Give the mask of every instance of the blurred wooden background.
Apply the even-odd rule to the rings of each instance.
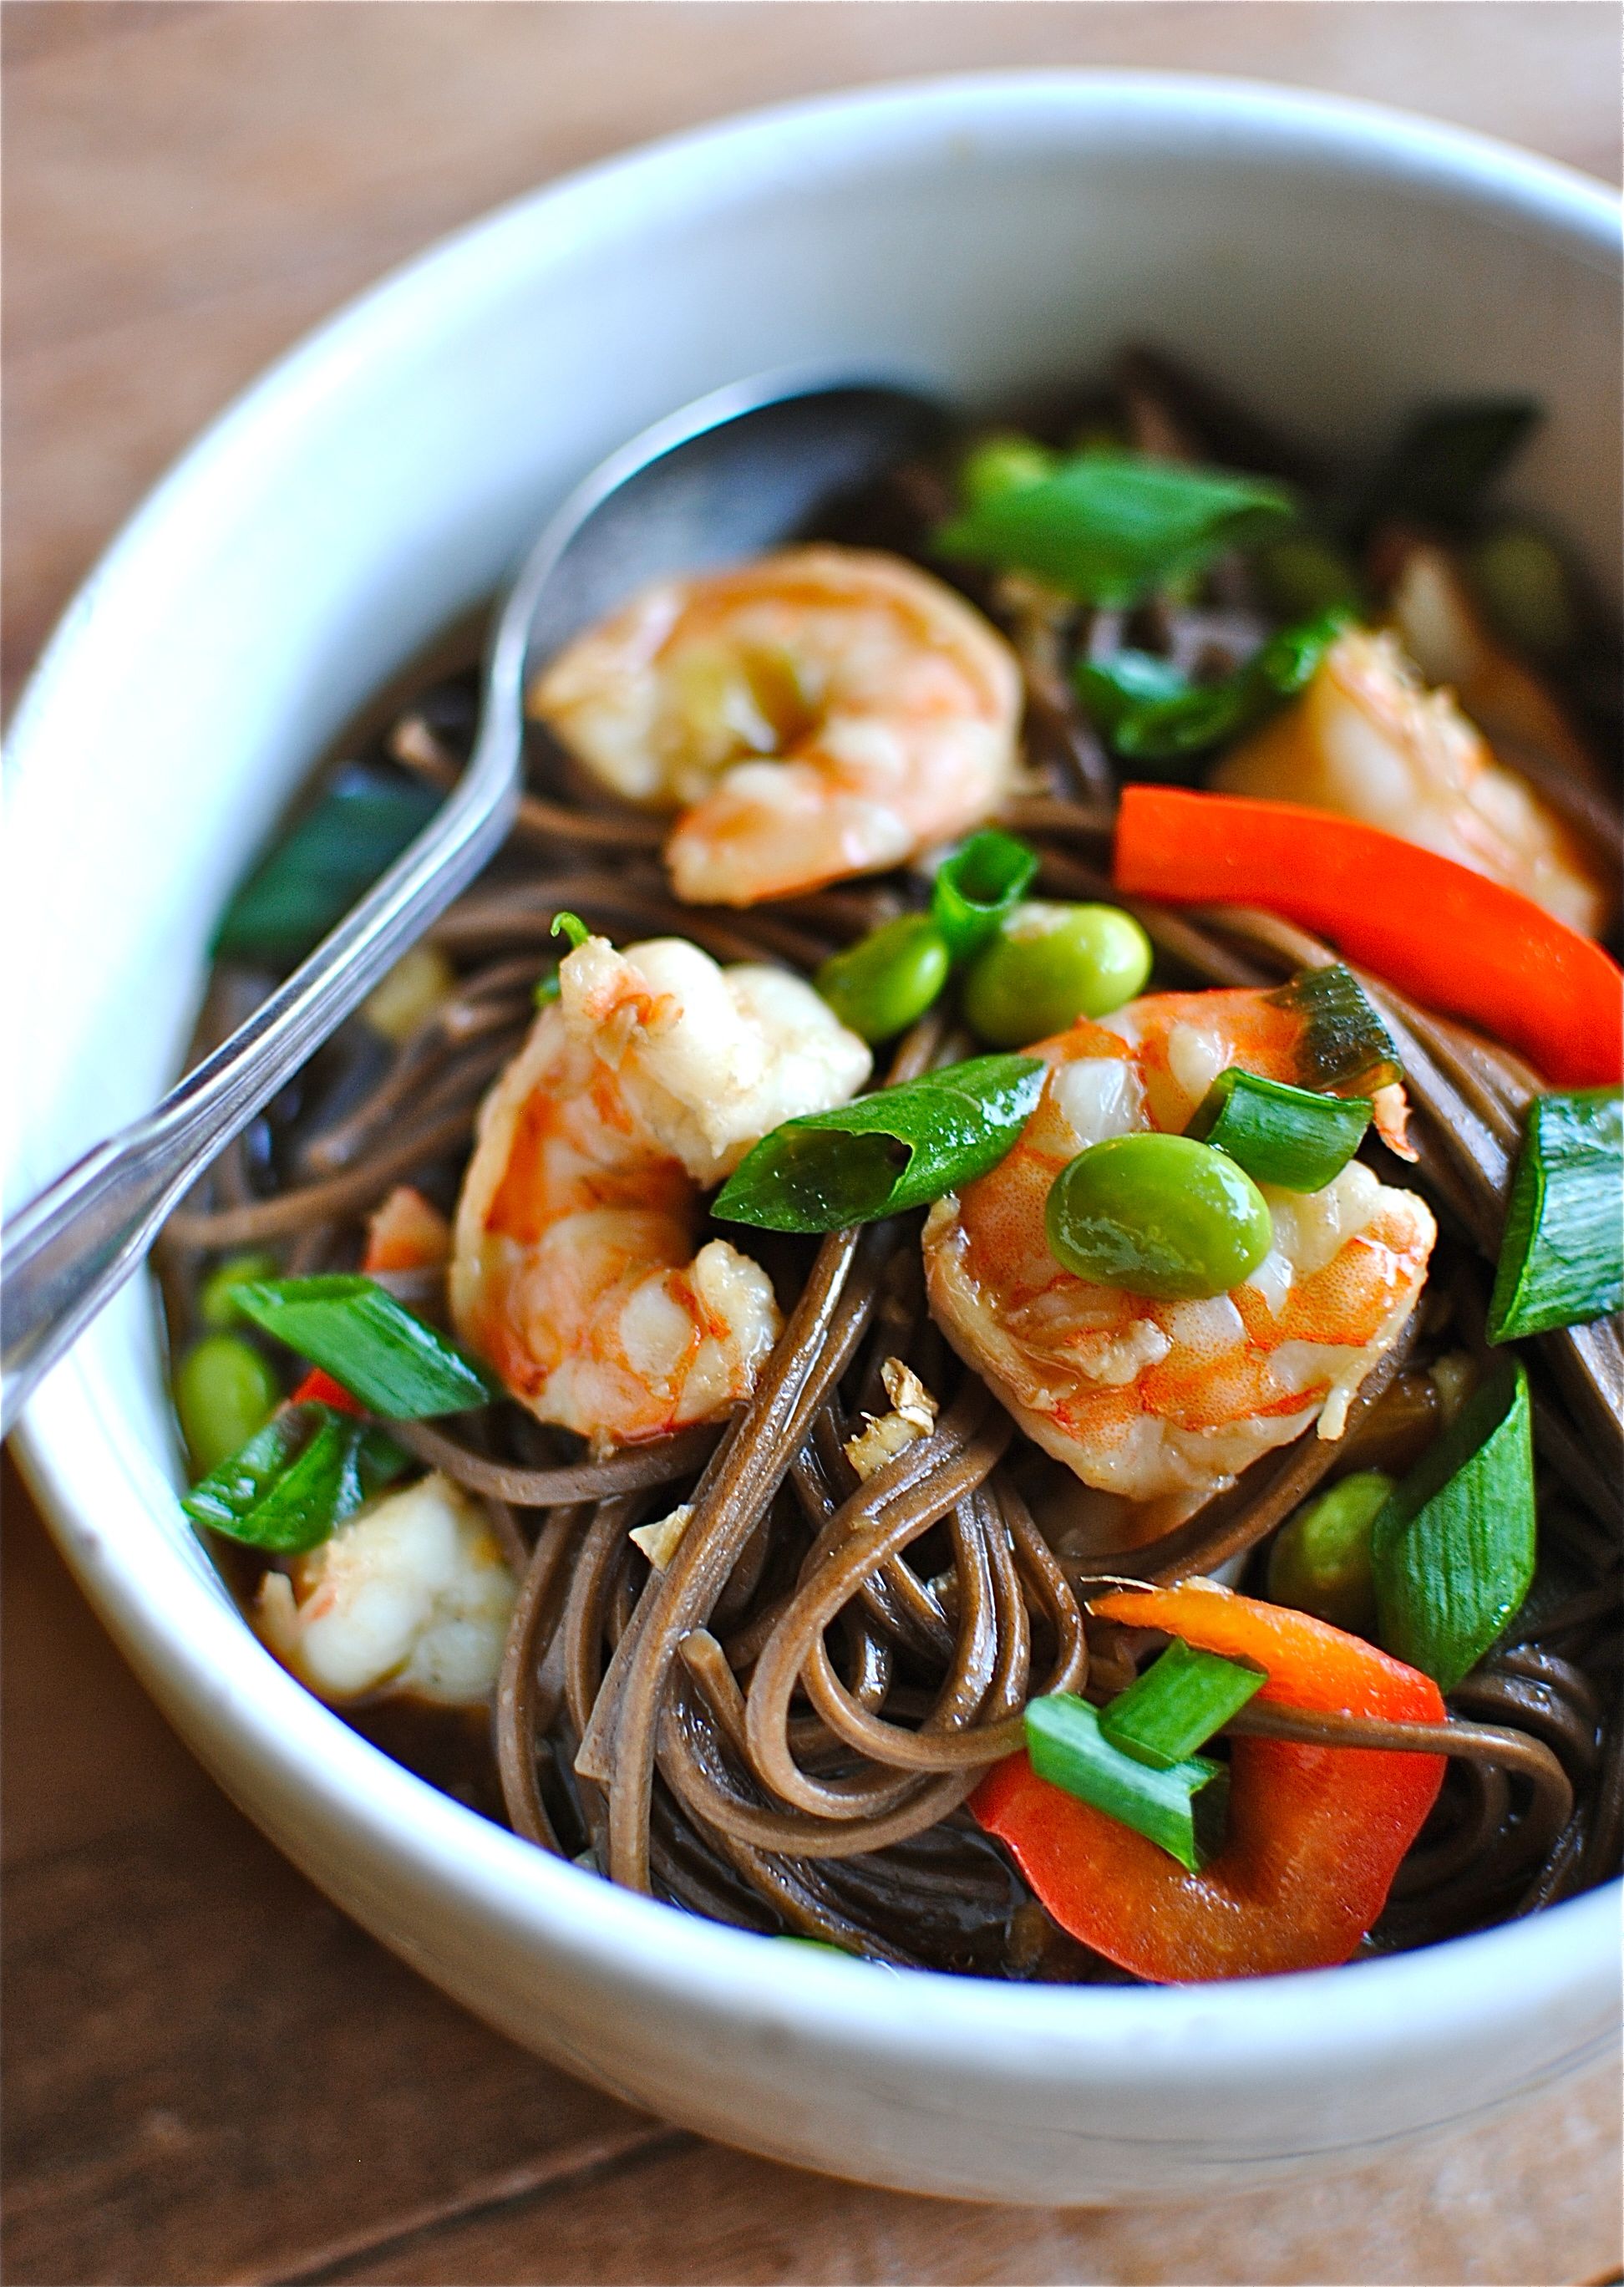
[[[1170,2211],[1038,2212],[950,2206],[838,2185],[726,2152],[588,2092],[484,2031],[350,1927],[240,1819],[166,1731],[79,1602],[16,1478],[7,1473],[4,1525],[4,2276],[33,2287],[93,2282],[900,2282],[1572,2283],[1612,2275],[1620,2256],[1616,2075],[1605,2071],[1505,2122],[1357,2177],[1283,2194]],[[1224,0],[1224,4],[752,0],[517,0],[331,1],[13,0],[0,12],[4,139],[4,668],[12,689],[108,534],[201,422],[315,319],[429,239],[545,178],[645,138],[754,103],[876,79],[1001,64],[1155,66],[1271,78],[1393,102],[1502,135],[1616,180],[1620,162],[1619,14],[1613,4]]]

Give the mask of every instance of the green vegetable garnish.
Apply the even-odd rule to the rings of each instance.
[[[1624,1299],[1624,1101],[1614,1089],[1596,1089],[1537,1097],[1528,1109],[1523,1148],[1517,1165],[1487,1323],[1488,1340],[1494,1344],[1593,1319],[1618,1309]]]
[[[972,959],[996,938],[1003,919],[1013,910],[1037,872],[1039,859],[1028,844],[999,830],[989,828],[972,836],[940,866],[933,885],[931,915],[956,963]]]
[[[1266,1588],[1272,1601],[1306,1612],[1352,1634],[1373,1634],[1376,1619],[1372,1547],[1374,1522],[1394,1489],[1394,1479],[1384,1471],[1354,1472],[1299,1507],[1281,1528],[1270,1554]]]
[[[1188,468],[1141,455],[1110,449],[1068,456],[1045,479],[992,492],[936,531],[933,544],[945,555],[1029,574],[1080,601],[1108,605],[1131,605],[1180,575],[1198,572],[1221,552],[1279,529],[1295,512],[1289,497],[1279,486],[1225,472]]]
[[[1129,1689],[1110,1701],[1100,1714],[1100,1729],[1106,1741],[1139,1761],[1165,1771],[1186,1761],[1260,1690],[1268,1678],[1264,1669],[1194,1648],[1177,1637]]]
[[[1007,1056],[977,1057],[828,1112],[784,1122],[753,1148],[711,1204],[718,1219],[788,1231],[822,1233],[925,1205],[995,1167],[1013,1145],[1041,1093],[1046,1069],[1040,1059]]]
[[[561,986],[558,968],[556,964],[538,978],[532,993],[532,1005],[538,1009],[557,1001],[561,996]]]
[[[1339,609],[1274,636],[1243,666],[1218,682],[1193,683],[1166,660],[1128,649],[1100,663],[1082,661],[1075,672],[1077,690],[1089,711],[1119,755],[1131,761],[1168,761],[1195,754],[1234,736],[1307,685],[1328,647],[1350,621]]]
[[[438,806],[440,794],[415,781],[364,765],[351,765],[342,772],[310,811],[298,819],[235,891],[217,925],[211,950],[216,956],[296,964],[318,944],[415,838]]]
[[[578,948],[587,941],[592,933],[581,919],[572,912],[561,910],[555,915],[549,933],[555,937],[566,935],[571,951]]]
[[[225,1259],[209,1273],[199,1290],[198,1314],[204,1325],[216,1331],[226,1331],[245,1323],[236,1303],[236,1290],[242,1285],[274,1277],[277,1264],[271,1255],[261,1251],[234,1254]]]
[[[329,1537],[334,1528],[408,1467],[408,1458],[384,1433],[319,1404],[286,1408],[185,1495],[181,1506],[195,1521],[241,1542],[274,1552],[294,1554],[313,1547]]]
[[[494,1383],[461,1351],[374,1280],[358,1273],[264,1281],[240,1288],[238,1307],[261,1328],[334,1377],[372,1411],[393,1420],[422,1419],[479,1407],[497,1394]]]
[[[1227,1790],[1226,1766],[1194,1756],[1160,1769],[1124,1752],[1104,1737],[1100,1715],[1087,1701],[1068,1693],[1045,1695],[1028,1703],[1024,1714],[1028,1752],[1037,1776],[1143,1835],[1194,1872],[1210,1856]],[[1198,1797],[1204,1813],[1198,1833],[1196,1810]]]
[[[1393,1655],[1426,1673],[1447,1692],[1470,1671],[1519,1610],[1533,1577],[1535,1555],[1535,1515],[1531,1411],[1526,1373],[1519,1361],[1508,1360],[1474,1395],[1384,1504],[1373,1526],[1373,1565],[1381,1642]]]
[[[1267,544],[1257,552],[1253,568],[1269,606],[1284,619],[1306,619],[1335,610],[1357,617],[1364,615],[1367,603],[1356,567],[1347,555],[1329,541],[1299,530]]]
[[[1328,1184],[1353,1156],[1368,1126],[1372,1108],[1368,1099],[1331,1096],[1265,1079],[1232,1066],[1218,1077],[1184,1132],[1225,1151],[1254,1179],[1299,1193],[1314,1193]]]
[[[172,1379],[176,1407],[195,1475],[202,1478],[251,1437],[268,1420],[281,1396],[280,1385],[269,1362],[254,1348],[232,1333],[209,1334],[185,1352]]]
[[[1382,518],[1452,525],[1466,516],[1520,449],[1542,415],[1537,400],[1518,398],[1468,400],[1441,404],[1419,414],[1404,431],[1370,483],[1362,521]]]
[[[1141,990],[1150,973],[1154,952],[1146,932],[1131,915],[1114,906],[1032,901],[1015,906],[993,942],[974,961],[965,982],[964,1008],[970,1025],[981,1038],[995,1047],[1017,1047],[1064,1031],[1080,1017],[1100,1017],[1122,1006]]]
[[[1376,1088],[1398,1081],[1402,1075],[1395,1045],[1379,1014],[1351,969],[1337,962],[1304,971],[1266,996],[1272,1003],[1301,1017],[1305,1027],[1297,1049],[1297,1082],[1305,1088],[1338,1095],[1370,1095]]]
[[[872,1045],[890,1039],[917,1021],[935,1001],[948,977],[951,965],[948,945],[932,918],[923,914],[903,914],[882,924],[851,946],[833,955],[820,967],[815,980],[817,991],[847,1026]]]
[[[959,464],[958,482],[961,497],[973,509],[1003,494],[1043,481],[1052,474],[1062,457],[1052,449],[1020,432],[996,432],[977,441]]]
[[[1112,1138],[1091,1146],[1071,1161],[1053,1181],[1046,1203],[1045,1227],[1050,1247],[1059,1262],[1085,1279],[1163,1300],[1204,1300],[1231,1291],[1260,1265],[1272,1246],[1273,1227],[1266,1206],[1250,1176],[1223,1153],[1186,1136],[1145,1132]]]
[[[1465,569],[1471,587],[1498,631],[1537,661],[1557,660],[1573,648],[1577,638],[1579,617],[1567,570],[1559,551],[1541,534],[1524,527],[1508,526],[1482,539],[1465,556]]]

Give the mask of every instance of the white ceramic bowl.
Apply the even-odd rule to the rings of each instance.
[[[1174,345],[1259,407],[1342,448],[1368,445],[1418,399],[1453,390],[1533,390],[1553,415],[1523,474],[1524,487],[1610,571],[1619,525],[1617,225],[1602,189],[1505,148],[1365,107],[1220,82],[1057,74],[936,82],[785,108],[665,144],[540,192],[448,242],[364,297],[275,368],[191,451],[113,548],[65,621],[18,716],[9,842],[17,1197],[160,1092],[180,1056],[212,914],[288,793],[355,705],[449,618],[490,590],[547,509],[590,463],[662,412],[744,373],[831,357],[917,374],[969,401],[1085,372],[1126,335]],[[158,1702],[233,1797],[329,1895],[436,1982],[508,2034],[638,2102],[737,2144],[852,2176],[926,2191],[1049,2203],[1197,2194],[1343,2165],[1517,2101],[1604,2051],[1618,2018],[1617,1903],[1607,1892],[1436,1951],[1345,1970],[1202,1989],[1068,1990],[887,1973],[743,1937],[633,1897],[535,1852],[390,1764],[291,1682],[245,1630],[183,1522],[149,1294],[130,1288],[40,1390],[28,1418],[24,1458],[84,1589]]]

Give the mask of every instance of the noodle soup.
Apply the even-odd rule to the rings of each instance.
[[[1526,1911],[1613,1875],[1620,1861],[1617,1233],[1595,1201],[1617,1177],[1616,815],[1596,756],[1616,741],[1611,658],[1581,583],[1547,536],[1496,517],[1489,487],[1533,415],[1506,404],[1427,413],[1376,468],[1323,468],[1164,360],[1138,352],[1100,388],[892,477],[784,558],[637,599],[544,671],[532,695],[532,789],[506,851],[172,1218],[160,1262],[197,1516],[264,1642],[368,1737],[537,1845],[694,1913],[893,1965],[1067,1982],[1246,1975],[1420,1945]],[[477,678],[467,662],[416,692],[359,757],[329,772],[225,914],[198,1052],[221,1038],[416,828],[469,751]]]

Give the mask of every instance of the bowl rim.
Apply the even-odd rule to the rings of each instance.
[[[967,2055],[1068,2081],[1086,2068],[1119,2085],[1165,2085],[1170,2070],[1256,2073],[1364,2058],[1393,2067],[1496,2016],[1507,2022],[1573,2009],[1616,1986],[1617,1910],[1609,1884],[1518,1923],[1347,1967],[1193,1987],[1036,1987],[922,1972],[902,1977],[801,1949],[796,1954],[629,1893],[539,1851],[395,1764],[290,1678],[158,1526],[152,1476],[99,1420],[92,1374],[72,1351],[37,1390],[18,1434],[18,1456],[72,1568],[134,1662],[224,1734],[309,1815],[351,1830],[373,1863],[465,1903],[534,1948],[566,1948],[578,1963],[656,1996],[673,1988],[721,2023],[773,2025],[806,2046],[881,2054],[906,2069],[965,2068]],[[7,765],[14,782],[49,757],[51,709],[99,653],[122,651],[146,621],[146,561],[185,550],[189,527],[209,526],[217,488],[239,462],[296,432],[304,409],[433,309],[463,309],[558,237],[631,226],[652,184],[700,210],[744,174],[749,196],[805,155],[898,156],[952,126],[1029,137],[1047,122],[1153,138],[1191,130],[1264,154],[1399,182],[1491,210],[1506,226],[1593,267],[1617,265],[1617,199],[1605,184],[1491,138],[1373,103],[1235,78],[1123,70],[984,71],[897,81],[773,105],[679,132],[548,182],[443,237],[344,304],[266,368],[205,428],[119,530],[66,611],[18,702]],[[141,1561],[106,1523],[122,1512],[146,1527]]]

